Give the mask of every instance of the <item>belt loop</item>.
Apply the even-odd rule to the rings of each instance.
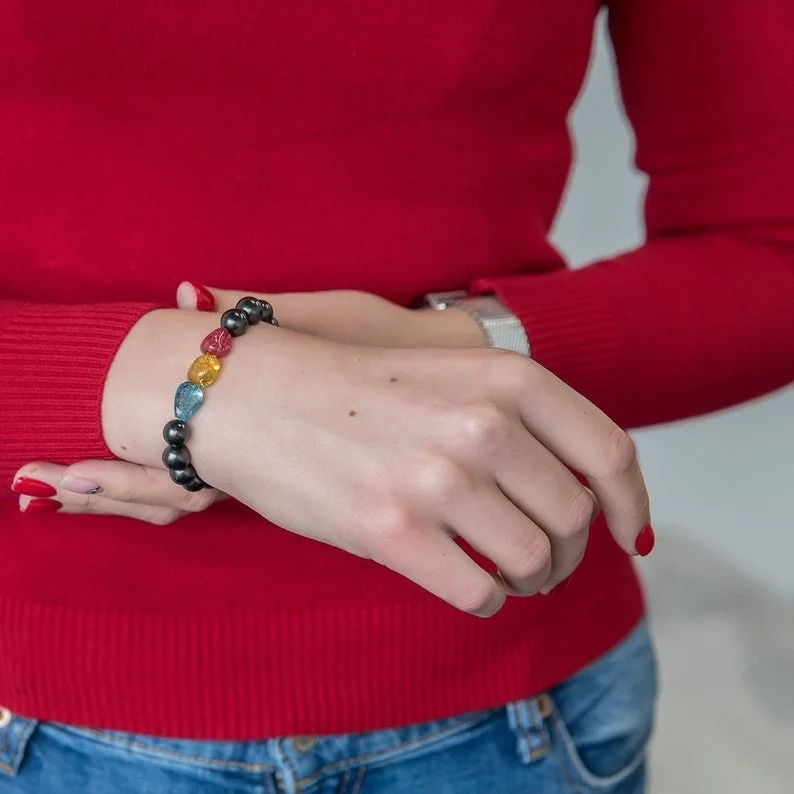
[[[9,709],[0,706],[0,780],[4,775],[15,776],[18,772],[23,760],[28,743],[37,725],[36,721],[14,715]]]
[[[523,764],[528,764],[541,759],[547,755],[549,748],[549,739],[543,720],[544,710],[538,702],[538,698],[532,698],[508,704],[506,708],[509,726],[516,737],[516,750]]]

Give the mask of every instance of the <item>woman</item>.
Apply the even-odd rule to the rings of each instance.
[[[789,2],[616,0],[608,7],[626,108],[638,135],[638,165],[650,175],[645,246],[572,273],[546,240],[571,165],[566,116],[584,78],[597,4],[582,0],[298,3],[9,2],[3,3],[0,351],[9,366],[1,383],[4,577],[0,581],[0,778],[4,792],[441,792],[642,792],[654,699],[654,663],[631,556],[652,549],[647,498],[629,439],[596,406],[625,428],[716,410],[787,384],[794,374],[794,94],[793,9]],[[177,487],[160,461],[174,393],[200,346],[219,352],[218,318],[249,293],[271,301],[282,327],[246,327],[263,306],[219,320],[240,336],[168,462],[201,491]],[[405,309],[426,293],[458,289],[492,297],[487,307],[447,296],[442,312]],[[218,374],[206,369],[190,376],[204,384]],[[172,286],[186,278],[175,310]],[[496,340],[515,352],[487,350]]]

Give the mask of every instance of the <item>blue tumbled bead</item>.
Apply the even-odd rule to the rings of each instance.
[[[186,380],[178,386],[176,391],[174,403],[174,412],[177,419],[186,423],[195,414],[202,404],[204,397],[204,393],[201,387]]]

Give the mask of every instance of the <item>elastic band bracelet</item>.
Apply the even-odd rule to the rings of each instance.
[[[177,386],[174,402],[175,419],[168,422],[163,429],[163,437],[167,444],[162,456],[163,463],[168,469],[173,482],[192,492],[211,487],[198,474],[191,462],[191,455],[186,445],[189,437],[188,423],[202,405],[204,398],[204,390],[217,380],[221,369],[221,358],[230,353],[233,338],[243,335],[249,326],[264,322],[274,326],[280,325],[273,315],[273,307],[267,302],[248,296],[238,301],[235,308],[224,312],[220,320],[220,327],[209,333],[200,345],[201,355],[196,358],[189,368],[186,381]]]

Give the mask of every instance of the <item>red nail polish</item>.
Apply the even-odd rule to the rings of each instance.
[[[215,311],[216,307],[216,302],[212,293],[203,286],[190,283],[195,292],[196,298],[196,309],[199,311]]]
[[[33,498],[28,504],[22,512],[26,514],[29,513],[48,513],[60,511],[62,505],[59,501],[47,498]]]
[[[655,535],[653,529],[649,523],[648,525],[644,526],[638,535],[635,542],[635,548],[638,554],[643,557],[648,556],[654,548],[655,542]]]
[[[17,494],[34,497],[50,497],[55,495],[57,491],[54,487],[42,481],[33,478],[25,477],[19,477],[12,485],[12,491]]]

